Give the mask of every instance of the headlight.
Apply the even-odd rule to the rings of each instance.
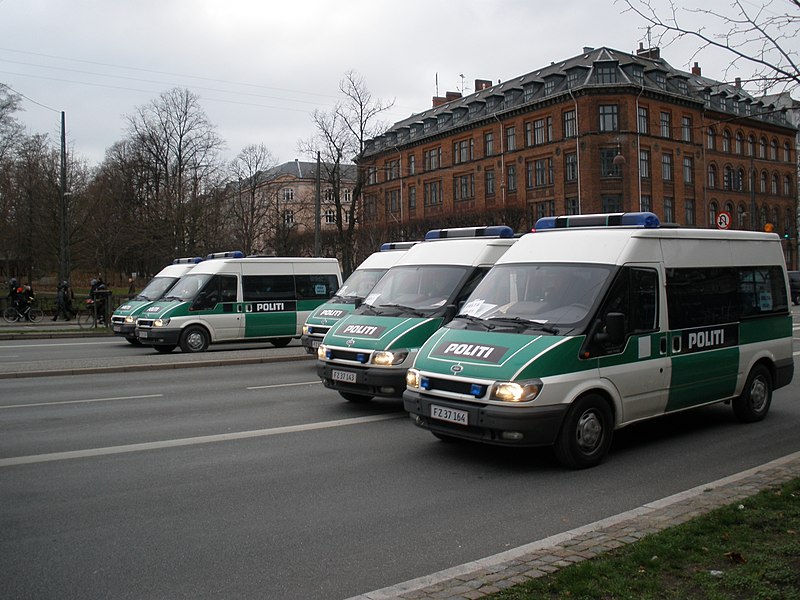
[[[324,344],[320,344],[317,351],[317,355],[318,359],[323,360],[327,359],[327,348]]]
[[[376,365],[387,366],[397,365],[403,362],[408,355],[407,351],[396,352],[386,351],[377,351],[372,356],[372,363]]]
[[[490,400],[517,403],[533,401],[538,395],[542,388],[542,382],[538,380],[535,380],[522,383],[512,382],[496,382],[492,387],[490,395]]]
[[[302,334],[304,335],[308,335],[308,325],[304,324],[302,328]]]
[[[168,319],[164,319],[158,318],[160,319],[155,319],[153,322],[153,327],[163,327],[167,326],[170,320],[167,318]]]
[[[125,317],[124,322],[127,324],[131,324],[135,323],[135,319],[134,317],[129,315]]]
[[[413,368],[406,371],[406,386],[409,388],[414,388],[418,389],[420,386],[420,382],[421,376],[419,371]]]

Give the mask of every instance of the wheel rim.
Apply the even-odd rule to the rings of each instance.
[[[199,351],[203,349],[205,342],[204,336],[201,332],[197,331],[191,331],[187,336],[186,342],[191,351]]]
[[[753,381],[749,393],[749,397],[751,408],[755,413],[759,413],[763,411],[768,401],[769,396],[768,387],[763,377],[756,377]]]
[[[600,445],[603,438],[603,424],[600,416],[595,410],[590,410],[583,413],[578,421],[576,431],[576,438],[577,444],[581,451],[585,453],[590,453],[596,450]]]

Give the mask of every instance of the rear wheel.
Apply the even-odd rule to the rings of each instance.
[[[197,326],[191,326],[186,328],[181,337],[180,346],[183,352],[191,353],[202,352],[206,350],[210,342],[209,334],[203,327]]]
[[[749,375],[742,394],[731,402],[736,418],[741,422],[755,422],[764,419],[770,407],[772,396],[772,378],[769,370],[763,365],[759,364],[754,367]]]
[[[95,323],[93,314],[89,311],[81,311],[77,316],[77,321],[80,328],[88,328],[93,327]]]
[[[13,307],[7,307],[3,313],[3,317],[6,322],[12,323],[17,322],[19,316],[17,310]]]
[[[560,463],[570,468],[577,469],[592,467],[600,463],[606,454],[611,444],[613,432],[613,414],[607,402],[597,394],[589,394],[578,399],[574,402],[563,422],[554,446],[556,456]]]
[[[339,394],[346,400],[350,402],[357,403],[363,403],[372,400],[373,396],[368,395],[364,395],[348,392],[339,391]]]
[[[176,347],[176,345],[172,344],[168,345],[154,345],[153,347],[157,352],[162,353],[171,353]]]
[[[274,347],[279,348],[286,347],[291,341],[292,337],[283,337],[281,338],[276,338],[270,339],[270,342]]]

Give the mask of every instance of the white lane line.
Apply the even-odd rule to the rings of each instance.
[[[66,342],[62,341],[49,343],[27,344],[19,344],[3,345],[3,349],[12,348],[23,349],[32,348],[73,346],[100,345],[112,345],[110,344],[119,345],[120,340],[111,340],[109,341],[89,341],[83,342],[79,341],[75,342]]]
[[[113,397],[64,401],[60,401],[36,403],[0,406],[0,409],[22,408],[42,406],[51,406],[88,403],[114,401],[120,400],[139,399],[163,397],[163,394],[152,394],[148,395],[141,395],[117,397]]]
[[[92,457],[195,445],[285,434],[311,431],[397,419],[406,418],[405,414],[390,414],[361,417],[264,429],[177,439],[82,450],[24,456],[0,459],[0,468],[5,467]]]
[[[321,384],[321,380],[316,380],[318,381],[303,382],[280,384],[275,384],[259,386],[254,386],[246,387],[247,390],[254,390],[286,387],[303,386]]]

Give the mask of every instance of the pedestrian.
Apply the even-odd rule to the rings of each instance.
[[[98,323],[105,324],[106,306],[106,299],[109,292],[108,291],[105,283],[101,278],[91,279],[90,297],[93,301],[95,313]]]
[[[57,289],[56,304],[56,312],[52,320],[55,321],[58,319],[59,315],[63,314],[65,321],[70,321],[73,315],[71,310],[72,296],[72,291],[67,281],[65,280],[59,284]]]
[[[130,299],[134,298],[136,294],[136,290],[135,285],[133,278],[129,278],[128,280],[129,284],[128,293],[128,298]]]
[[[18,310],[20,307],[19,302],[21,295],[23,289],[19,286],[16,278],[12,277],[9,282],[9,291],[7,296],[8,300],[8,306],[12,306]]]

